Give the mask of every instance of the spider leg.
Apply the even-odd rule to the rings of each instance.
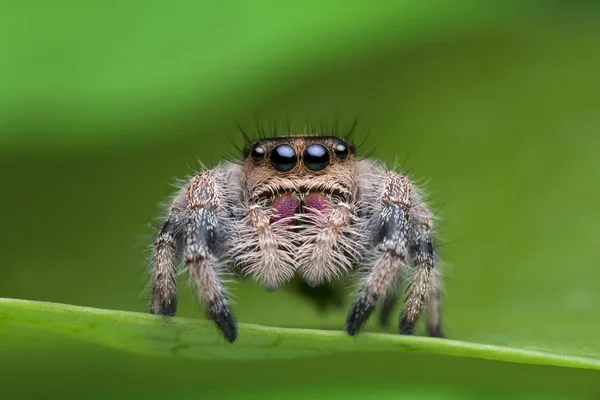
[[[229,342],[234,342],[237,337],[237,323],[234,315],[229,308],[224,285],[218,274],[220,264],[216,246],[219,225],[216,212],[220,205],[213,171],[206,171],[194,177],[190,182],[187,188],[186,217],[184,233],[185,238],[183,251],[185,263],[197,288],[199,298],[207,309],[210,318],[215,322]]]
[[[412,187],[407,179],[393,172],[388,172],[385,179],[384,190],[380,200],[383,207],[377,217],[377,244],[374,256],[374,260],[371,264],[364,284],[358,299],[350,310],[346,322],[346,331],[351,335],[356,335],[371,314],[379,299],[384,297],[397,279],[400,267],[405,263],[408,257],[408,246],[410,202]]]
[[[441,328],[441,309],[440,292],[439,288],[433,292],[430,297],[426,313],[426,327],[428,334],[432,337],[444,338],[445,336]]]
[[[330,282],[317,286],[310,286],[304,279],[296,278],[290,282],[289,288],[304,298],[311,301],[316,306],[320,312],[324,312],[331,308],[339,308],[343,306],[345,297],[344,294],[344,290],[345,286],[339,281]]]
[[[173,215],[170,215],[159,232],[155,240],[152,261],[151,281],[152,291],[151,299],[149,307],[152,314],[171,316],[175,315],[177,307],[177,301],[175,275],[175,268],[180,254],[181,246],[180,240],[181,234]]]
[[[411,277],[407,291],[406,299],[399,322],[400,334],[412,335],[415,327],[424,308],[428,307],[427,330],[431,336],[443,336],[440,327],[441,322],[439,296],[439,267],[432,235],[432,220],[430,212],[426,209],[423,203],[417,203],[412,211],[409,253],[412,265]]]
[[[380,309],[379,316],[379,322],[382,327],[387,327],[389,324],[391,313],[396,304],[398,300],[398,292],[394,292],[389,294],[385,297]]]

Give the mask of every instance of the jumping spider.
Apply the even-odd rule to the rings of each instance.
[[[244,150],[243,160],[223,162],[213,169],[204,170],[191,178],[172,199],[168,215],[155,240],[152,267],[150,313],[173,317],[177,306],[175,279],[177,262],[182,258],[209,315],[230,343],[237,339],[237,322],[230,308],[221,276],[225,272],[245,275],[272,291],[297,276],[312,286],[324,285],[353,271],[358,271],[360,291],[347,316],[345,330],[350,335],[356,335],[380,300],[382,304],[380,320],[385,323],[396,301],[401,283],[408,282],[404,307],[399,320],[399,333],[411,335],[424,308],[427,315],[426,326],[429,335],[441,338],[440,285],[440,266],[433,239],[433,216],[424,203],[418,189],[404,176],[387,168],[378,161],[358,158],[350,139],[332,136],[309,135],[275,137],[249,141]]]

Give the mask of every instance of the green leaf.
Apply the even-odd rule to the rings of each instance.
[[[228,284],[239,320],[256,325],[242,325],[238,343],[226,345],[210,322],[180,318],[201,316],[195,297],[181,284],[178,318],[165,321],[147,315],[3,301],[0,343],[0,398],[67,395],[71,397],[172,398],[272,398],[402,396],[436,398],[458,393],[476,398],[529,396],[599,398],[597,362],[600,356],[600,271],[597,267],[600,224],[599,158],[600,16],[596,2],[538,2],[412,1],[323,3],[322,7],[290,9],[280,2],[213,3],[191,2],[185,7],[168,9],[150,1],[102,2],[102,8],[68,0],[51,2],[3,2],[0,8],[0,107],[0,207],[3,227],[0,290],[2,296],[120,310],[143,310],[146,260],[142,250],[153,240],[144,226],[159,214],[155,204],[173,192],[167,183],[186,174],[197,159],[211,166],[235,148],[226,141],[237,119],[283,119],[292,112],[300,133],[307,113],[312,121],[363,117],[357,132],[357,144],[370,129],[367,147],[378,160],[403,162],[415,178],[431,179],[426,188],[441,211],[444,270],[444,326],[449,337],[460,341],[402,337],[368,333],[378,329],[373,323],[355,340],[339,332],[307,330],[303,328],[341,329],[348,304],[319,314],[310,302],[282,288],[274,294],[252,284]]]
[[[600,358],[575,357],[553,353],[443,339],[385,334],[364,333],[353,339],[342,332],[303,329],[291,329],[268,327],[250,324],[240,324],[238,341],[234,344],[225,343],[209,321],[200,321],[181,318],[165,318],[144,314],[121,311],[105,310],[67,305],[10,299],[0,299],[0,321],[4,323],[19,323],[55,331],[133,353],[192,358],[204,360],[247,360],[303,357],[344,352],[364,352],[431,353],[533,364],[559,366],[600,370]]]

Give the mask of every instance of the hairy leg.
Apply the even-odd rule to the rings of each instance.
[[[412,265],[411,276],[407,292],[406,299],[400,319],[399,324],[400,333],[409,335],[414,333],[414,329],[423,310],[429,302],[438,300],[439,294],[437,259],[432,234],[432,215],[421,202],[417,202],[413,208],[411,216],[411,224],[409,253]],[[439,331],[439,311],[434,304],[434,310],[430,309],[433,324],[431,328]]]
[[[433,291],[429,300],[426,312],[426,328],[429,336],[441,338],[445,337],[441,327],[442,320],[441,311],[440,289]]]
[[[170,215],[166,222],[163,225],[155,240],[152,261],[151,281],[152,291],[150,305],[150,313],[155,314],[169,316],[174,316],[177,308],[177,301],[175,275],[175,270],[180,250],[180,238],[181,232],[177,228],[174,216]]]
[[[187,188],[186,220],[185,227],[184,258],[191,277],[195,283],[199,297],[208,311],[209,317],[215,322],[229,342],[234,342],[237,337],[237,323],[234,315],[229,308],[224,286],[218,274],[221,265],[217,254],[216,243],[219,227],[216,212],[221,205],[219,201],[214,173],[213,171],[206,171],[194,177],[190,182]]]
[[[380,201],[383,207],[377,216],[377,243],[376,250],[368,269],[368,273],[358,299],[349,312],[346,322],[346,331],[351,335],[355,335],[370,316],[379,299],[384,297],[398,277],[400,267],[407,261],[408,255],[409,217],[412,187],[407,178],[390,171],[385,174]]]
[[[391,313],[396,305],[398,298],[398,294],[395,290],[393,293],[389,293],[384,299],[380,309],[379,318],[379,322],[382,327],[387,327],[389,324]]]
[[[325,312],[330,308],[338,308],[344,306],[345,294],[345,285],[343,280],[338,280],[317,286],[310,286],[307,282],[300,278],[294,278],[287,287],[299,295],[311,301],[315,305],[316,305],[320,312]]]

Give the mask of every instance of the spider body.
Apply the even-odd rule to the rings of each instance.
[[[361,282],[358,297],[348,313],[345,331],[355,336],[379,302],[383,303],[379,321],[386,324],[403,282],[407,282],[406,300],[399,321],[399,329],[402,334],[412,334],[422,312],[427,312],[427,330],[431,336],[441,336],[440,293],[440,269],[433,238],[433,218],[417,189],[408,178],[373,160],[357,158],[354,146],[348,139],[332,136],[286,136],[250,141],[245,147],[242,162],[226,162],[193,176],[172,199],[168,214],[155,240],[152,267],[150,313],[173,316],[177,305],[175,274],[179,259],[183,260],[210,318],[215,322],[230,343],[237,339],[237,323],[228,301],[221,275],[231,273],[247,276],[273,291],[297,276],[310,286],[321,286],[354,272]]]

